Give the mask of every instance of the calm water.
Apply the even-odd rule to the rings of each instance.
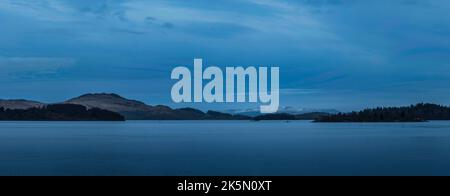
[[[319,124],[306,121],[290,122],[204,121],[130,121],[122,122],[0,122],[0,175],[450,175],[450,121],[439,121],[424,123],[377,123]]]

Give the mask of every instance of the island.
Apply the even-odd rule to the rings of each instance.
[[[379,107],[372,109],[367,109],[357,112],[344,113],[340,113],[333,115],[323,116],[318,118],[313,122],[423,122],[431,120],[450,120],[450,107],[440,105],[436,104],[426,103],[419,103],[419,104],[401,107]]]

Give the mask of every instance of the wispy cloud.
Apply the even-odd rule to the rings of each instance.
[[[4,12],[12,13],[27,17],[33,18],[37,20],[48,21],[55,21],[53,22],[60,21],[58,22],[65,21],[69,21],[74,19],[74,17],[69,16],[74,13],[75,10],[65,4],[61,1],[43,0],[34,1],[18,0],[4,0],[0,2],[0,9]]]
[[[285,89],[280,89],[280,94],[283,95],[307,95],[323,93],[321,89],[311,89],[289,88],[283,88]]]
[[[70,67],[74,64],[75,60],[70,58],[60,58],[38,57],[0,57],[0,75],[5,79],[5,77],[11,77],[8,79],[27,78],[34,78],[44,76],[48,76],[54,74],[58,71],[62,69]]]
[[[395,99],[410,100],[413,96],[410,90],[404,87],[410,85],[416,88],[419,84],[407,84],[389,91],[393,86],[419,78],[422,89],[434,89],[449,82],[450,42],[450,21],[445,19],[449,17],[450,2],[446,0],[366,0],[215,0],[213,4],[209,1],[161,0],[76,0],[0,0],[0,76],[19,80],[26,78],[63,76],[72,80],[84,80],[89,77],[97,81],[152,77],[162,84],[173,66],[190,65],[193,58],[204,58],[208,65],[226,66],[275,65],[281,68],[280,85],[290,89],[280,90],[284,97],[306,98],[302,101],[316,104],[344,102],[355,104],[349,98],[359,93],[358,100],[374,100],[396,91]],[[151,91],[154,85],[130,83],[131,87],[141,94]],[[50,58],[53,56],[70,56],[77,60],[76,66],[70,67],[74,60],[62,58]],[[447,97],[443,89],[437,97]],[[165,89],[159,89],[159,94],[166,94]],[[9,83],[2,83],[0,87],[4,88]],[[373,96],[376,90],[380,97]],[[124,88],[128,84],[120,81]],[[135,70],[129,67],[140,68]]]

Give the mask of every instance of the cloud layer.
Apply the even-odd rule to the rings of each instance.
[[[102,91],[108,89],[151,102],[170,103],[169,92],[171,82],[168,77],[172,68],[181,65],[190,66],[193,58],[202,57],[208,65],[227,66],[262,66],[275,65],[281,67],[281,87],[287,90],[281,100],[284,105],[299,104],[314,107],[360,108],[373,105],[406,104],[419,101],[431,101],[449,104],[450,91],[441,85],[450,82],[450,21],[445,19],[449,17],[450,2],[443,0],[369,0],[365,1],[315,0],[220,0],[213,2],[198,0],[191,1],[99,0],[60,1],[44,0],[29,1],[23,0],[2,0],[0,4],[0,23],[2,27],[0,34],[0,74],[4,79],[8,77],[15,82],[22,80],[23,88],[35,79],[33,75],[41,75],[40,79],[50,77],[62,79],[52,89],[61,89],[66,84],[88,81],[99,84],[96,88],[81,85],[67,93],[77,94],[85,89]],[[152,90],[142,83],[156,82],[163,85]],[[301,89],[315,89],[303,93]],[[62,95],[54,95],[55,99]]]

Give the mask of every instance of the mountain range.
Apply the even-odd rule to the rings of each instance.
[[[285,106],[279,108],[277,113],[280,114],[301,115],[306,114],[306,116],[310,115],[311,114],[324,114],[322,113],[331,114],[335,114],[339,113],[339,111],[334,109],[321,109],[309,108],[295,107],[289,106]],[[227,110],[224,112],[239,115],[243,115],[253,117],[261,116],[266,115],[260,112],[259,108],[249,108],[245,109],[233,109]]]
[[[215,111],[209,111],[205,112],[192,108],[185,108],[173,109],[164,105],[156,105],[154,106],[148,105],[140,101],[128,99],[117,94],[109,93],[89,93],[91,94],[86,94],[55,104],[65,104],[80,105],[85,107],[88,109],[96,108],[109,111],[115,112],[120,114],[128,120],[250,120],[252,117],[241,115],[236,115]],[[12,110],[24,110],[32,108],[42,108],[52,104],[41,103],[43,102],[20,99],[15,100],[0,100],[0,108]]]
[[[98,94],[87,94],[65,101],[64,103],[76,104],[85,106],[92,109],[93,107],[107,110],[119,113],[129,120],[213,120],[211,119],[220,120],[230,120],[234,119],[238,120],[245,119],[251,119],[248,117],[240,115],[235,115],[214,111],[203,112],[203,111],[192,108],[187,108],[173,109],[164,105],[160,105],[150,106],[140,101],[127,99],[116,94],[111,94],[102,93]]]
[[[312,112],[304,112],[314,110],[301,110],[290,108],[282,108],[280,113],[270,114],[254,114],[247,110],[249,115],[243,112],[236,112],[233,114],[216,111],[211,111],[204,112],[200,110],[192,108],[182,108],[176,109],[163,105],[158,105],[152,106],[140,101],[125,98],[117,94],[99,93],[85,94],[68,100],[63,102],[50,104],[34,101],[21,99],[11,100],[0,100],[0,119],[9,120],[115,120],[224,120],[315,120],[315,122],[411,122],[431,120],[450,120],[450,107],[433,104],[425,104],[423,103],[406,107],[394,107],[367,109],[359,112],[343,113],[336,113],[332,110],[325,112],[318,111]]]
[[[231,114],[226,112],[211,111],[204,112],[200,110],[192,108],[182,108],[176,109],[163,105],[156,105],[152,106],[140,101],[125,98],[117,94],[111,93],[89,93],[55,104],[61,104],[80,105],[90,109],[96,108],[113,112],[118,113],[123,116],[127,120],[263,120],[294,119],[311,120],[324,115],[329,115],[325,112],[315,112],[303,113],[299,112],[287,113],[283,112],[278,114],[266,115],[247,113],[244,112]],[[9,109],[11,110],[16,109],[23,110],[33,108],[42,108],[52,104],[48,104],[40,102],[20,99],[21,100],[0,100],[0,108]]]

